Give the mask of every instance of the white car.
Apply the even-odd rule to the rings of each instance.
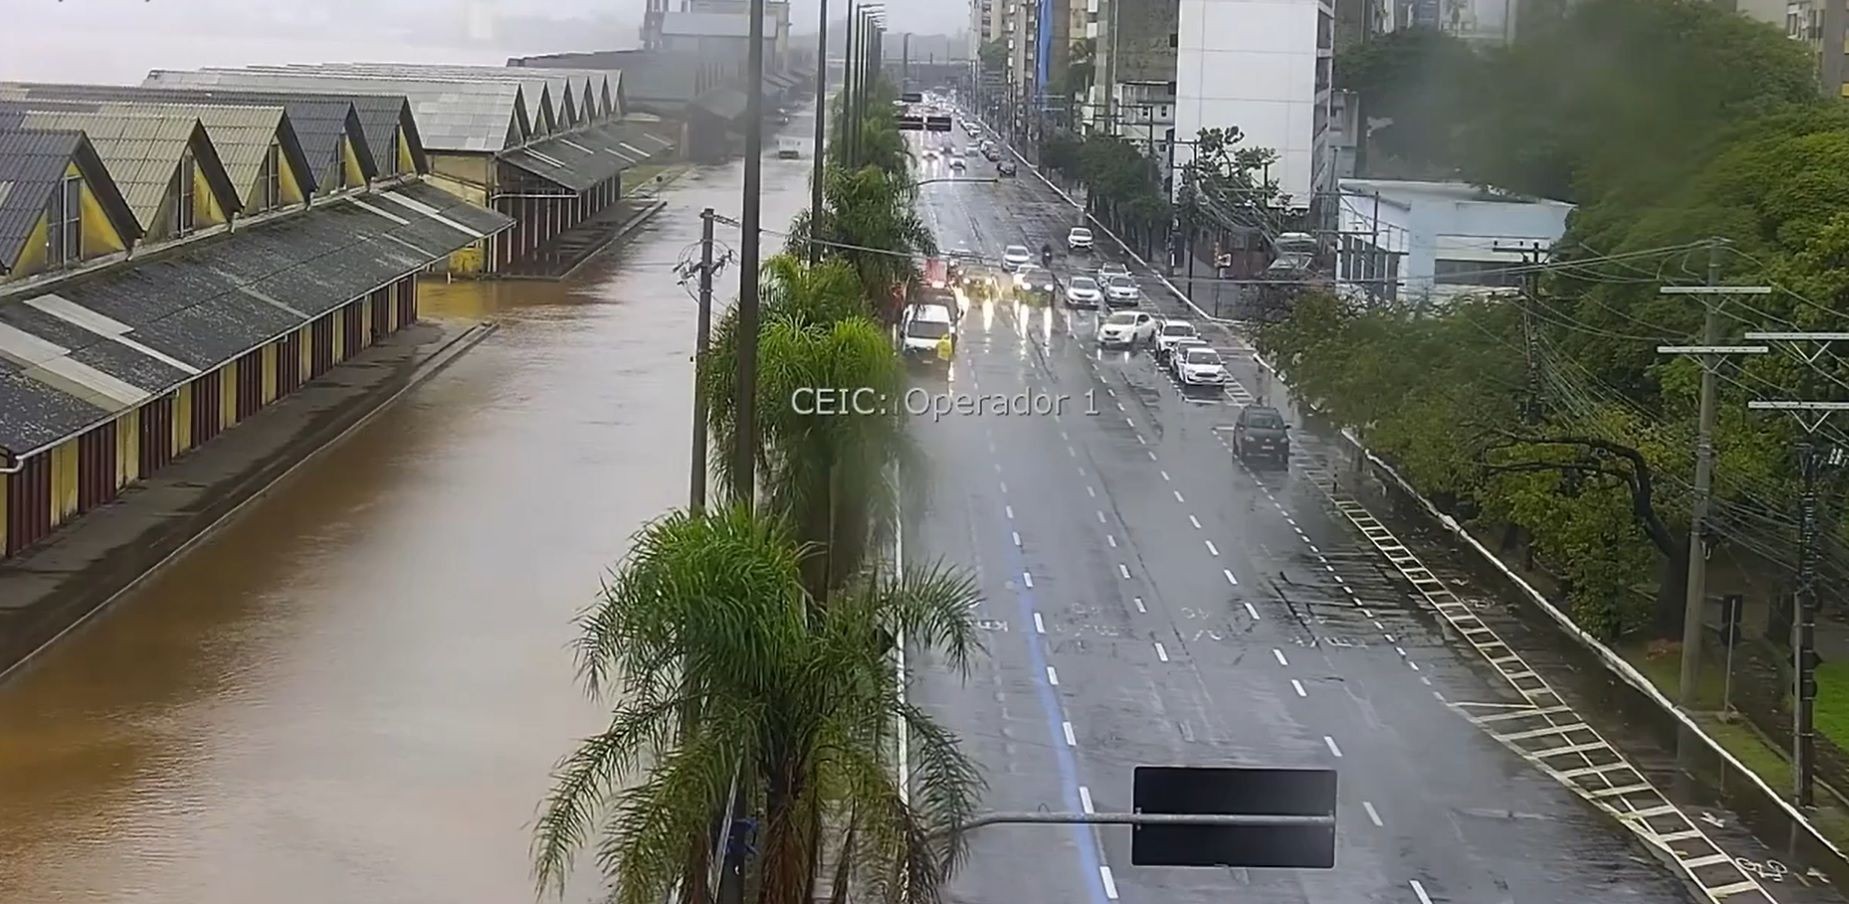
[[[966,162],[962,156],[952,156],[949,162],[949,169],[956,172],[962,172],[966,170]]]
[[[1071,278],[1066,289],[1065,296],[1068,303],[1074,306],[1084,306],[1095,307],[1103,301],[1103,295],[1096,281],[1088,276],[1079,275]]]
[[[1180,375],[1180,366],[1190,351],[1196,348],[1209,348],[1208,343],[1204,339],[1190,337],[1180,340],[1171,344],[1164,366],[1179,379]]]
[[[1179,381],[1186,386],[1216,386],[1225,384],[1228,379],[1228,374],[1218,353],[1214,349],[1204,346],[1188,346],[1182,353],[1178,370]]]
[[[1099,264],[1096,272],[1099,279],[1102,282],[1119,275],[1128,277],[1130,272],[1126,265],[1117,261],[1107,261]]]
[[[915,304],[908,307],[903,314],[901,324],[901,355],[909,359],[931,359],[936,356],[939,341],[946,335],[951,335],[954,325],[954,317],[949,307],[939,304]]]
[[[1125,275],[1114,275],[1104,279],[1104,284],[1107,302],[1111,305],[1135,306],[1140,300],[1140,289],[1132,277]]]
[[[1069,232],[1066,241],[1069,251],[1090,251],[1093,247],[1093,234],[1087,227],[1074,227]]]
[[[1107,347],[1130,347],[1150,341],[1154,336],[1157,326],[1157,319],[1149,313],[1125,311],[1112,314],[1099,326],[1098,343]]]
[[[1026,265],[1016,271],[1014,277],[1014,287],[1018,292],[1029,293],[1045,293],[1050,295],[1056,288],[1054,279],[1050,271],[1034,265]]]
[[[1158,360],[1166,359],[1176,343],[1186,339],[1198,339],[1198,332],[1192,323],[1182,320],[1174,319],[1165,321],[1156,333],[1154,353]]]
[[[1003,269],[1010,272],[1015,272],[1032,263],[1033,257],[1032,253],[1025,245],[1008,245],[1005,249],[1002,259]]]

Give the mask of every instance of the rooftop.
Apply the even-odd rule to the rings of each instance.
[[[749,38],[750,19],[747,13],[689,12],[669,11],[663,17],[661,31],[663,35],[682,36]],[[764,35],[767,40],[775,37],[779,28],[776,16],[766,15],[764,19]]]
[[[1550,206],[1571,210],[1574,205],[1563,201],[1525,196],[1471,183],[1409,180],[1340,179],[1340,187],[1343,192],[1368,195],[1379,194],[1385,199],[1522,204]]]

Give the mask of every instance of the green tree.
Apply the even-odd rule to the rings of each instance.
[[[540,889],[560,888],[573,855],[590,845],[620,904],[656,904],[686,872],[689,850],[698,848],[715,812],[723,812],[734,775],[741,777],[748,814],[761,826],[753,873],[759,904],[810,904],[826,813],[851,811],[844,854],[873,900],[914,904],[937,901],[959,853],[950,829],[972,815],[982,781],[950,733],[901,697],[888,654],[894,637],[940,653],[951,668],[963,673],[978,643],[968,612],[975,591],[968,577],[939,565],[857,582],[822,606],[805,593],[801,573],[805,551],[777,521],[730,509],[706,514],[673,513],[638,532],[630,554],[583,617],[576,652],[582,682],[593,696],[614,697],[609,725],[561,760],[535,830],[534,861]],[[904,800],[892,769],[891,742],[901,724],[908,730],[916,793]]]
[[[1004,42],[1000,37],[983,43],[978,50],[978,56],[981,69],[986,72],[1000,72],[1006,70],[1008,58],[1008,50]]]
[[[1356,93],[1363,118],[1385,122],[1367,130],[1361,152],[1366,161],[1361,171],[1407,177],[1445,178],[1457,170],[1456,138],[1466,118],[1474,112],[1470,99],[1487,65],[1462,39],[1433,28],[1417,27],[1387,32],[1339,51],[1334,60],[1335,88]]]
[[[808,210],[797,215],[787,247],[796,253],[806,251],[811,234],[839,244],[825,247],[828,255],[848,262],[859,275],[864,292],[876,314],[890,321],[896,314],[896,302],[919,277],[919,260],[937,254],[936,239],[915,210],[917,188],[908,177],[869,166],[853,172],[835,166],[825,173],[824,207],[819,224]]]

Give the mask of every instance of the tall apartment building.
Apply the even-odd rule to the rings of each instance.
[[[1333,190],[1334,156],[1328,133],[1332,116],[1333,8],[1327,0],[1180,0],[1177,37],[1174,165],[1178,167],[1190,160],[1193,140],[1201,129],[1237,126],[1245,136],[1245,146],[1275,149],[1279,158],[1269,175],[1277,181],[1291,208],[1306,209],[1317,192]]]
[[[1849,98],[1849,42],[1840,31],[1836,40],[1844,42],[1837,49],[1838,57],[1834,60],[1825,61],[1821,55],[1825,44],[1825,8],[1828,0],[1791,0],[1786,4],[1784,25],[1787,36],[1806,45],[1817,60],[1822,81],[1833,81],[1837,93]],[[1742,3],[1741,11],[1753,18],[1765,19],[1764,2],[1752,6]],[[1825,62],[1834,63],[1834,67],[1826,67]]]
[[[1178,0],[1088,0],[1096,7],[1095,80],[1083,106],[1087,131],[1123,136],[1166,165],[1169,161],[1176,99],[1179,14]]]

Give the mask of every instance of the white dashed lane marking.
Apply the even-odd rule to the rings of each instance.
[[[1084,813],[1095,813],[1092,799],[1089,791],[1086,786],[1081,785],[1078,790],[1081,803],[1081,807]]]
[[[1363,801],[1363,806],[1366,813],[1372,823],[1377,827],[1382,827],[1384,824],[1376,809],[1372,803],[1368,801]]]
[[[1156,642],[1154,645],[1158,659],[1162,662],[1169,662],[1169,657],[1167,651],[1162,643]]]
[[[1120,577],[1126,580],[1130,578],[1130,573],[1126,565],[1119,563]]]
[[[1333,738],[1325,735],[1324,739],[1326,744],[1332,755],[1338,758],[1342,757],[1342,753],[1340,749]]]
[[[1410,885],[1421,904],[1434,904],[1421,883],[1417,880],[1411,880]]]
[[[1032,616],[1037,634],[1045,634],[1046,631],[1042,617],[1040,613],[1036,612]]]
[[[1253,605],[1249,601],[1243,604],[1253,620],[1259,620],[1260,618],[1259,614]]]
[[[1055,668],[1050,665],[1046,667],[1046,674],[1050,685],[1055,686],[1059,685],[1058,675]]]
[[[1066,742],[1069,747],[1076,747],[1076,740],[1074,730],[1070,721],[1062,721],[1062,731]]]
[[[1034,587],[1033,581],[1030,573],[1024,571],[1022,574],[1023,581],[1026,588],[1031,589]]]
[[[1231,569],[1223,569],[1223,575],[1231,585],[1236,586],[1239,584],[1238,580],[1230,570]]]
[[[1118,891],[1110,867],[1106,865],[1099,865],[1100,878],[1103,884],[1106,897],[1111,900],[1118,900]]]
[[[1299,697],[1307,697],[1307,693],[1304,687],[1298,679],[1291,679],[1291,684],[1294,690]]]
[[[1142,599],[1138,597],[1133,598],[1133,602],[1139,613],[1146,613],[1146,609]]]
[[[1220,553],[1217,548],[1210,540],[1203,541],[1211,555],[1218,557]]]
[[[1276,659],[1280,666],[1288,666],[1288,662],[1285,656],[1281,650],[1274,648],[1273,650],[1274,658]]]
[[[1202,526],[1198,520],[1194,515],[1190,514],[1189,519],[1193,527],[1197,530],[1202,529]]]

